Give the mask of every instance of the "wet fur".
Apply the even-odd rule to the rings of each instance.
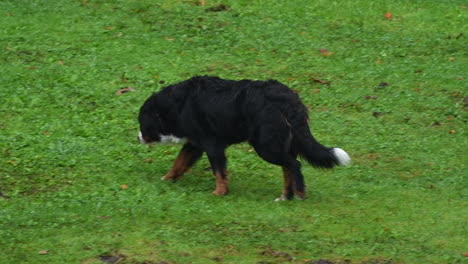
[[[276,80],[262,81],[243,80],[237,81],[220,79],[216,77],[200,76],[164,88],[147,99],[140,110],[139,118],[141,133],[144,142],[159,142],[164,135],[187,139],[172,169],[163,179],[168,180],[176,180],[201,157],[203,153],[207,153],[216,181],[215,195],[222,195],[228,192],[225,149],[230,145],[246,141],[250,143],[261,158],[268,162],[282,167],[284,176],[284,191],[278,200],[285,200],[293,198],[295,193],[299,198],[305,198],[305,189],[304,178],[301,172],[301,165],[296,156],[301,156],[313,166],[323,168],[331,168],[337,165],[346,165],[350,160],[348,155],[340,149],[324,147],[314,139],[309,129],[307,109],[300,100],[298,95],[286,86]]]

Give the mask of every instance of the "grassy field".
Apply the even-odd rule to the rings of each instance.
[[[468,163],[467,116],[467,36],[468,6],[465,0],[374,1],[368,0],[344,1],[307,0],[287,1],[207,0],[205,6],[194,0],[54,0],[2,0],[0,7],[0,263],[130,263],[134,264],[181,263],[294,263],[325,264],[466,263],[468,253],[467,226]],[[180,146],[144,146],[137,143],[137,112],[144,100],[153,92],[168,84],[181,81],[195,75],[212,75],[234,79],[276,79],[296,90],[310,110],[311,124],[315,137],[325,145],[342,147],[351,155],[354,165],[327,171],[304,167],[309,196],[305,201],[273,202],[283,189],[281,169],[262,161],[247,144],[239,144],[228,149],[231,195],[217,198],[211,195],[215,182],[205,158],[176,184],[159,181],[170,168]],[[137,91],[116,95],[117,90],[128,87]]]

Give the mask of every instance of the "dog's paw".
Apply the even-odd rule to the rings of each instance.
[[[167,175],[166,175],[162,177],[161,178],[162,181],[166,181],[175,182],[177,179],[174,177]]]
[[[275,199],[274,202],[286,201],[289,200],[286,196],[287,195],[281,195],[281,196]]]
[[[222,196],[227,194],[229,192],[226,190],[221,189],[219,190],[217,189],[211,193],[216,196]]]

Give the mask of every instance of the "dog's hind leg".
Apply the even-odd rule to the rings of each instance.
[[[163,175],[162,180],[170,180],[175,181],[179,178],[192,166],[199,160],[203,153],[202,149],[190,143],[186,143],[181,150],[178,155],[178,156],[174,162],[172,169],[164,176]]]
[[[257,128],[257,129],[249,141],[261,158],[270,163],[277,165],[282,166],[284,177],[284,189],[282,194],[276,201],[293,199],[295,193],[299,199],[305,199],[305,189],[304,178],[301,172],[301,165],[299,161],[297,161],[297,154],[293,153],[291,146],[292,137],[290,128],[286,122],[276,119],[269,122],[267,126]]]
[[[287,168],[283,166],[282,169],[283,169],[284,185],[283,191],[281,196],[275,199],[275,201],[280,201],[289,200],[293,198],[294,196],[294,188],[293,183],[294,185],[293,177],[290,170]]]

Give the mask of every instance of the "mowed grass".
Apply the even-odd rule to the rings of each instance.
[[[465,263],[467,248],[467,107],[467,1],[350,1],[301,0],[293,1],[208,1],[204,7],[198,1],[8,0],[0,2],[0,263],[376,263]],[[326,171],[303,166],[309,197],[306,201],[273,202],[282,189],[281,169],[262,161],[247,144],[234,145],[228,150],[231,194],[224,197],[213,197],[214,181],[205,158],[175,184],[159,181],[170,168],[180,146],[144,146],[137,143],[137,113],[140,106],[151,93],[168,84],[181,81],[195,75],[212,75],[235,79],[277,79],[297,91],[310,110],[311,124],[315,137],[326,146],[338,146],[348,151],[353,160],[353,166]],[[117,90],[130,86],[138,91],[116,95]]]

